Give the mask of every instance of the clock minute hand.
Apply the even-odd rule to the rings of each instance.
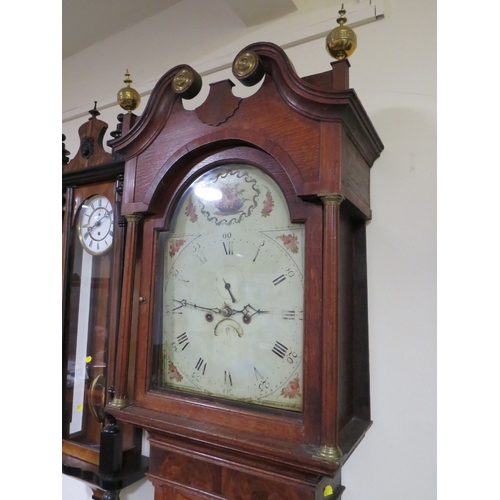
[[[110,217],[111,213],[106,211],[106,213],[96,221],[93,227],[98,226],[100,226],[103,220]]]
[[[187,306],[206,311],[210,311],[219,314],[222,312],[220,308],[209,308],[190,303],[185,299],[179,300],[173,299],[173,300],[181,305],[173,309],[174,310],[178,309],[182,307],[186,307]]]
[[[97,220],[91,225],[90,223],[86,225],[90,233],[95,227],[99,227],[104,219],[108,218],[111,214],[110,213],[106,211],[104,215]]]

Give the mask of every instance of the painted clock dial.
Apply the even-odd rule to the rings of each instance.
[[[304,225],[290,222],[289,210],[281,190],[269,176],[256,167],[245,165],[227,165],[214,168],[197,179],[185,192],[174,215],[164,248],[163,263],[163,361],[162,386],[196,393],[272,407],[302,411],[303,314],[304,294]]]
[[[112,206],[109,200],[104,195],[95,195],[86,200],[79,213],[78,230],[80,241],[84,249],[89,253],[93,255],[97,255],[105,253],[112,246],[113,238],[114,216]]]

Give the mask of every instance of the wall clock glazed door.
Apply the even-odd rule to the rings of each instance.
[[[123,239],[124,225],[120,220],[120,204],[123,166],[115,164],[79,172],[71,172],[63,177],[65,206],[64,244],[63,315],[63,370],[62,467],[64,473],[87,481],[98,499],[106,492],[110,499],[119,500],[119,490],[143,477],[148,467],[148,458],[141,455],[142,430],[134,426],[119,424],[106,412],[106,406],[113,398],[114,373],[116,362],[116,346],[123,267]],[[103,181],[89,184],[89,173]]]
[[[116,218],[115,188],[114,183],[105,183],[73,189],[72,193],[75,209],[68,238],[69,246],[65,296],[66,302],[64,324],[64,355],[65,367],[63,437],[68,445],[77,445],[82,448],[82,456],[93,457],[92,462],[99,462],[94,452],[98,452],[102,427],[104,423],[104,411],[108,398],[108,357],[110,337],[116,336],[116,315],[112,312],[117,305],[116,288],[117,275],[115,237],[117,231]]]

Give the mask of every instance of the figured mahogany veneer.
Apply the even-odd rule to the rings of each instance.
[[[196,84],[178,94],[171,85],[179,70],[195,71],[187,65],[173,68],[157,82],[142,117],[126,116],[123,136],[109,143],[125,161],[125,171],[122,212],[128,219],[115,382],[115,397],[124,404],[108,410],[121,421],[141,426],[150,432],[151,449],[149,477],[155,485],[155,499],[322,499],[326,487],[331,487],[329,498],[341,498],[340,468],[370,426],[365,221],[371,218],[369,177],[370,168],[384,147],[353,89],[348,89],[348,61],[334,63],[331,71],[299,79],[283,50],[270,43],[257,43],[245,48],[241,53],[252,52],[258,62],[253,72],[239,79],[248,86],[264,78],[261,88],[247,99],[235,98],[230,81],[212,85],[207,100],[193,112],[183,108],[182,98],[193,97],[199,89]],[[155,281],[159,230],[168,229],[175,206],[186,187],[201,173],[224,163],[243,163],[260,167],[280,185],[288,204],[293,222],[305,222],[306,238],[303,385],[304,406],[301,414],[264,408],[156,388],[153,378],[153,322],[155,307],[159,307]]]

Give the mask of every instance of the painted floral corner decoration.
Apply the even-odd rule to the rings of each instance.
[[[290,381],[282,390],[281,395],[286,398],[292,399],[296,398],[300,396],[300,385],[299,378],[297,375],[296,378]]]
[[[173,379],[177,382],[181,382],[183,378],[176,367],[171,360],[170,362],[169,360],[169,379]]]
[[[218,215],[235,214],[239,212],[247,199],[243,197],[244,189],[238,189],[238,183],[230,186],[228,185],[221,187],[222,196],[221,200],[214,204],[219,211]]]
[[[261,213],[263,217],[268,217],[271,213],[273,209],[274,205],[274,201],[271,193],[269,189],[267,189],[267,193],[265,199],[263,203],[263,207]]]
[[[178,252],[180,248],[184,245],[185,241],[184,239],[176,239],[178,240],[174,240],[170,243],[169,252],[169,256],[172,257]]]
[[[293,253],[298,253],[298,239],[297,235],[293,234],[290,234],[286,235],[284,234],[276,238],[280,239],[287,250]]]
[[[188,201],[186,206],[185,215],[188,216],[190,221],[194,223],[198,220],[198,216],[196,212],[196,209],[193,203],[192,198],[193,197],[189,197]]]

